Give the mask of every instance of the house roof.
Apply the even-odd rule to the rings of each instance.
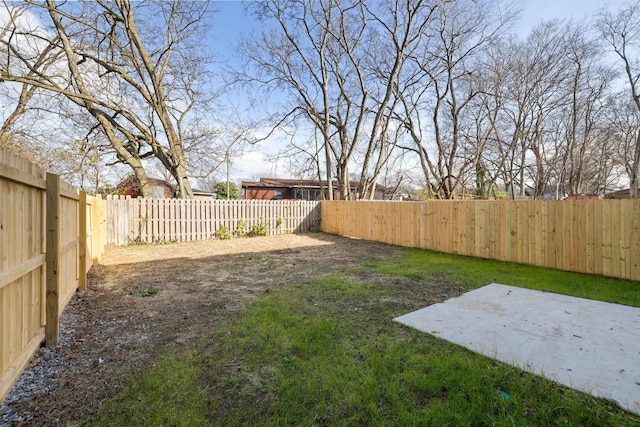
[[[116,190],[123,191],[127,189],[138,191],[139,189],[139,184],[137,178],[132,173],[116,185]],[[147,182],[149,186],[162,187],[174,191],[174,186],[170,183],[164,180],[155,178],[148,177]]]
[[[139,185],[135,175],[129,175],[116,186],[116,190],[119,191],[132,190],[138,192],[139,190]],[[175,191],[175,186],[169,182],[165,180],[150,177],[146,179],[150,187],[162,187],[173,192]],[[200,195],[211,196],[215,193],[195,188],[192,188],[192,193],[195,195]]]
[[[208,191],[195,188],[192,188],[192,192],[195,196],[195,194],[202,195],[213,195],[216,193],[214,192]]]
[[[618,199],[625,199],[629,198],[631,193],[631,189],[629,188],[614,191],[606,194],[607,198]]]

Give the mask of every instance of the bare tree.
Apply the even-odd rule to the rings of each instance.
[[[623,175],[629,177],[633,176],[634,164],[634,154],[637,144],[637,136],[640,131],[640,114],[634,102],[626,96],[626,91],[614,93],[607,99],[607,123],[603,137],[612,144],[608,150],[606,155],[614,157],[613,161],[614,167],[618,166],[624,171]],[[617,178],[614,173],[612,178]]]
[[[186,161],[184,141],[186,124],[200,97],[198,82],[202,75],[204,58],[196,53],[195,45],[201,30],[202,19],[207,9],[206,3],[175,1],[129,3],[125,0],[57,4],[52,0],[45,3],[28,1],[30,11],[49,24],[46,29],[20,26],[13,19],[0,40],[5,58],[0,67],[0,81],[11,81],[59,94],[91,115],[99,131],[108,141],[119,162],[125,163],[133,170],[144,196],[151,196],[143,159],[157,159],[174,178],[179,196],[187,198],[192,197]],[[46,50],[64,58],[64,65],[58,61],[45,70],[38,63]],[[142,21],[147,16],[155,16],[152,20]]]
[[[548,189],[548,184],[554,172],[551,159],[555,154],[552,133],[555,125],[553,119],[554,115],[566,102],[566,81],[568,73],[564,49],[564,23],[553,21],[539,24],[524,41],[513,38],[493,46],[486,58],[480,74],[481,86],[482,123],[478,124],[485,143],[485,154],[482,161],[493,182],[501,180],[509,197],[515,198],[524,196],[543,197]]]
[[[452,198],[456,191],[464,191],[469,171],[479,164],[479,157],[484,147],[475,145],[481,141],[473,136],[473,110],[479,107],[473,103],[480,93],[481,60],[489,47],[495,43],[505,32],[515,15],[511,3],[479,1],[475,2],[450,2],[439,9],[433,23],[422,36],[419,54],[413,55],[415,84],[408,97],[403,98],[404,112],[406,116],[405,126],[414,145],[413,150],[418,154],[428,190],[436,197]]]
[[[603,131],[606,108],[606,97],[609,87],[615,76],[611,68],[604,65],[601,54],[601,46],[596,40],[589,38],[586,27],[579,25],[568,25],[565,43],[563,44],[567,60],[566,66],[572,73],[567,77],[568,101],[566,107],[558,111],[561,134],[553,139],[565,142],[556,148],[556,160],[549,163],[558,169],[557,183],[566,186],[565,191],[569,194],[592,193],[602,193],[606,186],[606,176],[610,175],[612,165],[609,147],[609,141],[603,137]]]
[[[258,39],[247,40],[244,46],[244,53],[251,67],[242,77],[247,81],[262,83],[268,91],[283,90],[291,97],[291,102],[282,122],[295,119],[309,124],[319,132],[329,198],[333,197],[332,180],[336,177],[342,198],[352,198],[349,168],[356,168],[362,198],[373,197],[377,180],[394,150],[402,122],[395,113],[399,106],[400,97],[398,92],[403,80],[403,70],[425,29],[442,2],[412,1],[382,2],[375,5],[359,0],[345,2],[334,0],[263,1],[256,10],[259,17],[275,24]],[[312,146],[307,152],[316,153]]]
[[[474,71],[477,93],[459,117],[460,141],[469,141],[460,147],[458,165],[469,165],[465,174],[462,167],[456,175],[461,183],[473,179],[476,183],[476,193],[483,196],[495,190],[500,182],[510,197],[560,197],[564,194],[579,192],[603,192],[610,183],[608,176],[614,174],[615,163],[604,134],[605,102],[614,74],[604,63],[599,46],[585,26],[562,21],[547,21],[536,26],[524,41],[513,37],[492,45],[488,51],[482,53]]]
[[[624,69],[632,102],[640,114],[640,18],[640,0],[626,2],[615,14],[605,10],[601,12],[598,26],[602,35],[621,61]],[[635,145],[632,152],[631,167],[629,171],[630,189],[630,198],[637,198],[640,184],[640,130],[631,128],[627,132],[635,132]]]
[[[0,127],[0,142],[6,146],[16,144],[16,139],[22,139],[16,129],[16,124],[21,117],[24,117],[29,110],[29,104],[36,94],[38,87],[27,83],[6,85],[2,87],[2,96],[5,102],[11,100],[14,102],[13,109],[4,117],[4,121]],[[62,52],[55,48],[55,44],[51,44],[39,51],[33,61],[32,68],[26,71],[29,77],[34,77],[39,73],[45,73],[49,67],[58,62],[62,56]],[[6,16],[6,23],[3,23],[0,29],[0,40],[6,40],[9,44],[15,35],[12,29],[20,25],[18,22],[25,19],[26,11],[26,5],[14,7],[10,7],[5,4]]]

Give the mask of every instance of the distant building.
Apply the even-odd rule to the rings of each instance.
[[[175,193],[174,186],[167,182],[168,181],[152,178],[147,179],[152,195],[152,198],[171,198],[175,197]],[[138,181],[134,175],[130,175],[118,184],[115,189],[115,193],[133,198],[142,197]]]
[[[599,200],[603,198],[601,195],[595,194],[573,194],[567,196],[567,200]]]
[[[607,199],[628,199],[630,195],[630,189],[621,189],[623,190],[619,190],[609,193],[606,195]]]
[[[203,199],[201,200],[213,199],[215,198],[215,194],[214,192],[210,192],[203,190],[192,188],[193,196],[194,199]]]
[[[325,191],[325,198],[328,198],[326,183],[322,183],[318,180],[287,179],[269,178],[260,178],[259,182],[249,181],[242,181],[242,189],[245,199],[262,200],[281,200],[288,199],[313,201],[322,199],[322,192]],[[385,188],[377,184],[374,199],[378,200],[384,200]],[[360,194],[359,187],[359,182],[351,180],[350,184],[352,192],[358,199]],[[334,200],[340,200],[340,194],[337,181],[333,181],[333,196]]]
[[[606,194],[606,198],[609,199],[626,199],[630,198],[631,191],[632,190],[628,188],[626,189],[619,190]]]
[[[176,192],[174,186],[170,183],[164,180],[153,178],[147,178],[151,193],[153,199],[170,198],[176,198]],[[134,198],[142,197],[138,182],[134,175],[130,175],[118,184],[115,189],[115,194],[127,196]],[[213,198],[214,193],[196,189],[192,189],[194,199],[209,199]]]

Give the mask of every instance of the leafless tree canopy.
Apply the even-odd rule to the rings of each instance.
[[[516,3],[504,1],[427,1],[407,0],[387,2],[297,0],[262,2],[253,9],[268,29],[245,41],[243,52],[247,62],[242,78],[290,101],[280,119],[300,131],[299,143],[288,152],[307,156],[306,171],[312,168],[329,183],[337,177],[343,198],[353,197],[346,182],[353,176],[360,180],[361,197],[370,197],[373,184],[383,176],[389,176],[390,159],[397,159],[399,150],[405,154],[401,162],[422,170],[424,196],[450,198],[464,192],[483,197],[502,194],[509,197],[559,198],[572,193],[603,193],[614,188],[625,175],[636,188],[640,153],[637,127],[638,114],[619,104],[630,96],[617,92],[620,72],[626,73],[632,101],[639,107],[637,47],[640,42],[640,4],[637,0],[623,6],[617,14],[604,13],[597,19],[599,32],[591,25],[562,21],[540,22],[525,39],[509,34],[517,16]],[[607,46],[620,56],[622,66],[610,63]]]
[[[0,81],[19,83],[22,87],[14,114],[5,121],[5,127],[11,127],[35,92],[45,92],[63,98],[91,120],[85,139],[107,141],[109,150],[114,153],[117,160],[129,166],[135,174],[144,195],[150,196],[143,159],[156,159],[173,178],[180,197],[192,197],[192,191],[188,179],[186,143],[194,138],[190,120],[203,98],[202,83],[206,82],[205,58],[196,47],[202,36],[203,18],[207,10],[207,2],[169,1],[131,3],[126,0],[57,3],[49,0],[45,2],[28,1],[20,7],[4,5],[12,13],[2,29],[1,46]]]
[[[627,82],[626,98],[635,106],[635,113],[629,118],[628,125],[619,136],[624,141],[635,136],[635,144],[622,143],[627,147],[624,157],[624,164],[628,173],[631,186],[630,197],[638,197],[638,190],[640,183],[640,129],[638,125],[640,111],[640,0],[626,2],[621,9],[615,13],[605,11],[601,13],[598,23],[602,35],[618,57],[623,69]]]
[[[516,0],[261,0],[247,4],[260,26],[240,43],[244,66],[236,70],[232,79],[269,98],[269,127],[291,137],[284,154],[301,173],[325,182],[327,197],[333,197],[335,179],[341,198],[370,198],[381,181],[396,194],[407,183],[419,188],[422,197],[452,198],[457,196],[560,198],[574,193],[605,193],[627,183],[637,197],[640,174],[640,0],[628,0],[615,10],[603,9],[586,22],[548,21],[539,23],[524,37],[512,33],[519,14]],[[212,75],[201,46],[207,23],[208,3],[176,0],[150,1],[107,0],[64,2],[26,0],[21,3],[5,3],[0,39],[0,94],[7,104],[0,130],[0,142],[30,155],[35,160],[63,163],[97,186],[105,165],[119,162],[133,171],[145,196],[150,194],[146,182],[150,164],[174,181],[181,197],[192,197],[188,177],[205,180],[245,142],[255,141],[250,127],[214,124],[210,116]],[[48,137],[40,124],[45,119],[66,140],[53,150],[39,142]]]
[[[313,144],[306,151],[316,159],[319,174],[323,162],[330,198],[332,177],[336,177],[340,187],[341,196],[348,199],[353,197],[349,183],[350,167],[356,167],[362,197],[367,198],[373,195],[376,182],[397,146],[398,139],[405,121],[400,113],[403,88],[411,78],[411,62],[421,48],[423,37],[440,13],[441,2],[407,1],[373,3],[360,1],[301,1],[263,2],[255,6],[255,13],[270,27],[257,38],[246,40],[243,51],[252,68],[245,75],[247,80],[261,82],[271,88],[283,91],[293,100],[284,118],[298,124],[305,122],[312,125],[314,138],[308,138]]]

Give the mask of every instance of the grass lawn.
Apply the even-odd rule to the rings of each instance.
[[[406,249],[400,262],[374,265],[367,265],[389,274],[419,279],[426,279],[438,275],[460,282],[470,289],[480,287],[490,283],[497,283],[603,301],[640,307],[640,282],[636,282],[576,273],[571,273],[553,269],[470,257],[466,257],[417,249]]]
[[[87,425],[297,425],[344,425],[525,426],[572,425],[577,426],[640,425],[640,418],[621,411],[615,405],[564,387],[471,352],[460,347],[392,322],[392,318],[431,303],[421,291],[433,285],[457,293],[494,282],[632,305],[640,307],[640,283],[616,280],[506,263],[447,255],[422,250],[406,249],[399,260],[363,265],[361,269],[320,276],[306,283],[290,283],[259,296],[249,308],[184,352],[164,355],[154,366],[132,377],[121,394],[105,402],[98,413],[85,416]]]

